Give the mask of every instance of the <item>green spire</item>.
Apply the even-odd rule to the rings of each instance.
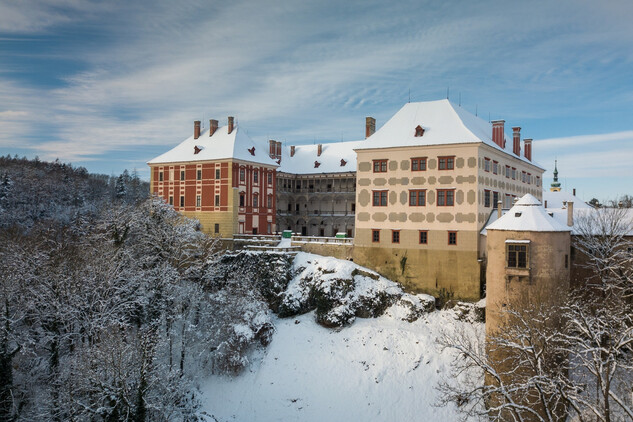
[[[555,160],[555,168],[553,174],[554,176],[553,183],[551,183],[551,187],[554,188],[560,188],[561,185],[559,181],[558,183],[558,175],[557,164],[557,160]]]

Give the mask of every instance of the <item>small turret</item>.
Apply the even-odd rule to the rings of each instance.
[[[561,185],[558,179],[557,160],[555,160],[555,168],[553,173],[554,177],[553,181],[551,184],[550,191],[554,192],[558,192],[561,191]]]

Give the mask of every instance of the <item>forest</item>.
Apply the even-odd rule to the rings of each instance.
[[[260,263],[252,263],[266,279],[266,286],[254,287],[248,264],[236,272],[215,264],[221,258],[215,240],[201,233],[196,221],[185,219],[162,202],[150,197],[148,184],[127,171],[117,177],[89,174],[84,168],[7,156],[0,160],[0,420],[56,421],[67,420],[139,421],[200,420],[196,380],[208,373],[236,373],[248,364],[247,350],[255,345],[268,343],[273,331],[268,303],[261,292],[283,277],[284,261],[265,271]]]

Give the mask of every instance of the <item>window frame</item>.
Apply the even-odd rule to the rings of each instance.
[[[438,170],[441,171],[447,171],[454,170],[455,162],[455,156],[438,156]]]
[[[422,244],[427,245],[428,243],[428,230],[419,230],[419,244]],[[424,240],[423,238],[424,236]]]
[[[427,169],[427,157],[413,157],[415,158],[411,158],[411,171],[426,171]],[[415,169],[414,167],[415,164]]]
[[[493,161],[492,170],[493,174],[498,175],[499,171],[499,162],[494,160]]]
[[[380,229],[372,229],[372,243],[380,243]]]
[[[422,206],[426,206],[426,189],[410,189],[409,192],[409,206],[415,206],[417,207]],[[415,201],[412,200],[415,199]],[[422,199],[421,201],[419,200]]]
[[[258,169],[254,169],[253,172],[253,184],[258,185],[259,183],[259,171]]]
[[[181,169],[180,172],[180,181],[185,181],[186,175],[186,173],[184,169]]]
[[[185,197],[186,196],[182,195],[180,197],[180,208],[184,208],[185,206]]]
[[[436,202],[437,206],[454,206],[455,202],[455,190],[454,188],[452,189],[437,189],[436,192]],[[447,195],[450,191],[451,195],[451,202],[449,205],[448,202],[449,196]],[[442,193],[443,200],[441,201],[444,203],[440,203],[440,193]]]
[[[159,177],[159,182],[163,182],[164,180],[164,173],[163,171],[159,171],[158,175]]]
[[[372,190],[372,206],[377,207],[386,207],[388,202],[388,190]],[[378,198],[378,201],[375,200]],[[384,202],[383,204],[383,200],[384,198]]]
[[[196,180],[200,181],[201,179],[202,181],[202,169],[197,169],[196,172]]]
[[[201,207],[201,195],[196,195],[196,207],[199,208]]]
[[[220,201],[220,195],[218,194],[216,194],[214,200],[214,205],[215,207],[219,207],[221,202]]]
[[[377,160],[372,160],[372,165],[373,173],[386,173],[387,171],[388,163],[388,159],[375,159]]]
[[[491,201],[492,199],[491,190],[487,189],[484,189],[484,207],[489,208],[491,207]]]
[[[484,171],[486,172],[490,172],[491,170],[491,159],[486,157],[484,157]]]
[[[253,196],[253,200],[252,204],[253,208],[259,208],[259,193],[254,193]]]
[[[509,240],[505,245],[506,247],[506,255],[505,259],[506,269],[529,270],[530,258],[529,254],[530,250],[530,242],[522,242]],[[511,258],[513,257],[512,262],[513,260],[514,265],[511,265]],[[523,262],[521,259],[521,254],[523,254]],[[525,250],[521,250],[522,247]]]
[[[221,170],[220,168],[216,168],[215,171],[215,180],[220,180],[221,178]]]
[[[244,167],[240,167],[239,170],[239,180],[240,184],[244,184],[245,182],[245,169]]]
[[[400,230],[393,230],[392,228],[392,244],[400,244]]]
[[[448,232],[447,244],[451,246],[456,246],[457,244],[457,231],[448,231],[447,234]],[[451,236],[455,237],[454,238],[453,243],[451,240]]]

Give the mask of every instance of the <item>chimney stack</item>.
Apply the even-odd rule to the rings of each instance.
[[[574,223],[573,220],[573,202],[569,201],[567,203],[567,225],[570,227],[572,227]]]
[[[503,149],[505,147],[504,142],[505,144],[504,131],[504,126],[505,120],[497,120],[492,122],[492,141]]]
[[[194,139],[198,139],[200,135],[200,133],[201,121],[196,120],[195,122],[194,120]]]
[[[498,200],[497,205],[497,217],[500,218],[502,217],[502,201],[500,200]]]
[[[366,131],[365,138],[369,137],[375,133],[375,125],[376,121],[375,118],[371,117],[366,117]]]
[[[294,146],[290,146],[290,157],[293,157],[295,154],[295,146],[293,145]]]
[[[209,122],[209,128],[210,128],[209,132],[209,136],[213,136],[218,127],[218,121],[214,119],[210,119]]]
[[[519,127],[513,127],[513,153],[518,156],[520,157],[520,132],[521,128]]]
[[[234,127],[234,118],[231,116],[229,116],[228,119],[228,132],[229,134],[233,131]]]
[[[318,144],[317,155],[317,156],[321,156],[322,152],[322,144]]]
[[[532,161],[532,139],[525,139],[524,142],[524,155],[527,160]]]

